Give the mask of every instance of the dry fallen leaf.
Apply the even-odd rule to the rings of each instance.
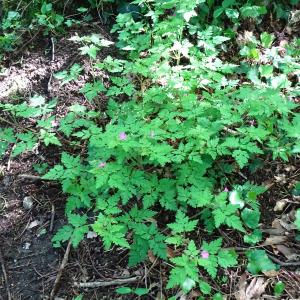
[[[274,176],[276,182],[277,182],[282,185],[286,183],[286,174],[279,174],[276,176]]]
[[[282,229],[283,231],[283,228],[280,223],[280,220],[278,219],[274,219],[272,223],[272,228],[278,229]]]
[[[282,228],[283,229],[273,228],[264,228],[266,229],[262,229],[262,232],[272,235],[276,235],[280,236],[285,234],[285,230]]]
[[[167,256],[170,258],[174,258],[176,256],[173,250],[174,249],[172,249],[169,247],[167,247]]]
[[[189,295],[189,299],[196,299],[194,298],[198,299],[201,295],[202,294],[198,291],[194,290],[192,290]]]
[[[155,256],[151,250],[148,251],[148,255],[149,261],[153,264],[157,264],[157,260],[158,261],[156,256]]]
[[[268,180],[264,181],[262,185],[268,190],[269,189],[274,185],[274,181],[271,179],[272,180]]]
[[[34,221],[33,221],[29,224],[27,228],[30,229],[31,229],[41,224],[40,223],[40,222],[36,220]]]
[[[268,277],[274,277],[278,276],[279,272],[280,271],[273,270],[269,270],[271,271],[262,271],[263,274]]]
[[[276,245],[277,250],[283,254],[287,259],[289,261],[297,260],[299,257],[299,255],[295,252],[297,252],[295,248],[290,248],[284,245]]]
[[[278,235],[280,236],[285,234],[285,229],[281,226],[280,221],[279,219],[274,219],[274,221],[272,223],[272,228],[268,228],[262,229],[262,231],[271,235]]]
[[[287,199],[284,199],[277,201],[275,206],[274,208],[274,212],[279,212],[283,211],[286,206],[288,202]]]
[[[288,239],[288,237],[286,236],[272,235],[268,238],[267,238],[263,244],[263,245],[267,246],[268,245],[276,245],[281,244],[287,241]]]
[[[286,172],[288,172],[295,171],[296,169],[296,167],[292,165],[288,165],[284,168]],[[287,45],[288,43],[288,41],[287,40],[283,40],[280,42],[280,46],[283,47]]]
[[[250,300],[261,299],[260,297],[265,290],[268,283],[268,281],[265,281],[265,279],[261,277],[254,277],[248,286],[246,281],[247,279],[246,274],[243,274],[240,279],[239,286],[239,290],[235,296],[237,300]]]
[[[292,223],[292,221],[288,215],[283,215],[281,219],[280,218],[280,222],[281,226],[289,232],[293,231],[294,230],[298,228]]]

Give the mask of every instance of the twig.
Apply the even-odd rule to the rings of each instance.
[[[55,48],[54,39],[52,36],[50,40],[51,40],[51,47],[52,45],[51,50],[52,48],[51,53],[51,61],[52,63],[55,59]]]
[[[223,130],[233,135],[239,135],[240,133],[236,131],[225,126],[224,125]]]
[[[6,119],[5,119],[1,117],[0,116],[0,121],[9,124],[7,125],[15,126],[15,124]]]
[[[277,258],[267,253],[268,257],[276,263],[280,265],[281,266],[285,267],[294,266],[300,266],[300,261],[283,262]],[[246,248],[240,247],[231,247],[234,249],[238,251],[247,251],[252,248],[264,247],[266,245],[263,245],[259,246]]]
[[[26,225],[22,231],[18,236],[13,239],[16,240],[17,240],[21,238],[28,227],[29,226],[31,219],[30,221],[30,217]]]
[[[55,208],[53,204],[52,203],[51,216],[50,229],[49,227],[50,234],[53,230],[53,227],[55,215]]]
[[[53,300],[61,278],[62,276],[63,271],[68,261],[68,259],[71,247],[71,240],[69,240],[66,251],[64,255],[63,260],[60,266],[55,280],[54,285],[50,294],[50,300]]]
[[[245,176],[247,175],[245,175],[241,172],[239,170],[238,174],[246,180],[247,180],[249,179]]]
[[[52,36],[50,40],[51,42],[51,63],[54,62],[55,58],[55,46],[54,39]],[[50,92],[52,88],[51,89],[51,84],[53,77],[53,73],[52,69],[50,75],[47,85],[47,91]]]
[[[290,266],[300,266],[300,261],[287,262],[283,262],[275,257],[269,254],[267,254],[272,261],[273,259],[273,261],[281,266],[287,267]]]
[[[21,174],[19,175],[18,176],[19,179],[24,179],[34,181],[41,181],[45,179],[43,179],[39,176],[32,175],[28,174]]]
[[[75,287],[82,288],[91,288],[104,287],[108,286],[121,285],[135,282],[140,280],[141,278],[141,276],[135,276],[137,277],[123,278],[116,279],[109,281],[104,281],[86,282],[80,282],[82,283],[75,282],[74,285]]]
[[[5,265],[4,260],[4,259],[1,248],[0,249],[0,261],[2,269],[4,279],[6,287],[7,295],[7,299],[10,300],[12,299],[9,286],[8,278]]]
[[[23,49],[35,39],[35,37],[37,37],[41,30],[38,30],[33,36],[33,37],[28,40],[28,41],[23,44],[23,46],[18,49],[15,53],[15,54],[19,54],[22,50],[23,52]]]
[[[53,76],[53,72],[51,72],[47,85],[47,91],[50,92],[52,88],[51,89],[51,84]]]
[[[65,12],[66,8],[70,1],[71,0],[67,0],[65,4],[64,5],[63,12],[63,16],[65,16]]]

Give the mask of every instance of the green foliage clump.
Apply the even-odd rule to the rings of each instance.
[[[266,32],[246,37],[242,43],[236,42],[237,33],[223,24],[239,25],[245,20],[260,23],[268,9],[252,0],[245,3],[225,0],[214,6],[213,1],[162,0],[156,1],[136,0],[131,4],[138,5],[139,11],[120,12],[112,29],[118,36],[116,45],[125,58],[117,59],[108,56],[103,61],[97,60],[101,48],[110,46],[111,42],[94,35],[73,38],[74,42],[81,43],[80,53],[92,59],[94,69],[105,71],[110,75],[108,85],[97,77],[79,90],[89,102],[96,103],[99,94],[105,94],[109,101],[104,115],[110,120],[104,125],[99,123],[102,113],[88,110],[81,105],[74,105],[55,130],[51,113],[56,100],[47,103],[38,97],[28,102],[15,105],[1,104],[0,109],[7,111],[15,118],[38,117],[38,131],[14,134],[12,128],[1,129],[0,151],[3,155],[14,142],[13,156],[32,149],[41,141],[46,145],[61,145],[61,136],[71,141],[75,149],[84,141],[87,150],[82,156],[61,151],[61,161],[42,177],[47,180],[60,180],[63,190],[68,196],[66,207],[67,224],[59,230],[53,239],[54,247],[60,247],[63,242],[70,240],[76,248],[90,230],[97,233],[107,250],[114,246],[129,249],[129,265],[133,266],[145,260],[150,253],[157,258],[171,263],[172,267],[166,289],[179,288],[186,294],[196,287],[204,295],[209,295],[212,288],[204,277],[218,278],[220,269],[236,266],[239,258],[234,250],[225,248],[218,230],[223,227],[244,236],[244,242],[253,245],[262,239],[260,228],[260,205],[256,198],[266,190],[249,182],[239,182],[241,172],[253,173],[264,166],[264,161],[279,159],[286,161],[300,152],[300,126],[299,104],[295,100],[300,91],[290,80],[290,75],[299,68],[299,56],[295,55],[297,39],[287,48],[284,56],[280,54],[279,46],[274,46],[274,36]],[[247,251],[249,271],[255,274],[276,268],[263,250]],[[63,70],[54,76],[64,84],[76,79],[84,69],[76,63],[68,70]],[[119,289],[119,293],[137,293],[142,291],[124,287]],[[227,49],[233,44],[239,49],[234,58]],[[162,216],[170,216],[167,222],[161,222]],[[174,250],[175,255],[170,255],[170,249]]]

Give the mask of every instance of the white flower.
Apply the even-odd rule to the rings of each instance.
[[[185,292],[189,292],[196,284],[196,283],[193,279],[189,278],[186,278],[182,285],[182,287]]]
[[[241,200],[239,193],[236,191],[232,191],[229,196],[229,200],[231,204],[235,205],[239,205],[241,209],[242,208],[243,208],[245,204],[243,200]]]

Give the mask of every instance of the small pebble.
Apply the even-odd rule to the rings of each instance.
[[[23,208],[27,210],[30,210],[31,209],[33,205],[33,201],[32,197],[28,196],[26,197],[24,197],[23,202]]]
[[[98,236],[95,232],[91,231],[90,230],[87,234],[87,238],[90,239],[96,238]]]
[[[28,229],[31,229],[38,226],[39,224],[40,226],[40,222],[36,220],[32,222],[28,225]]]
[[[29,249],[31,245],[29,242],[26,242],[23,246],[24,251],[25,250],[29,250]]]
[[[284,199],[277,201],[275,206],[274,209],[275,212],[280,212],[284,210],[284,209],[288,203],[288,199]]]
[[[3,181],[4,186],[6,186],[6,187],[10,185],[11,183],[10,177],[8,176],[4,176]]]

